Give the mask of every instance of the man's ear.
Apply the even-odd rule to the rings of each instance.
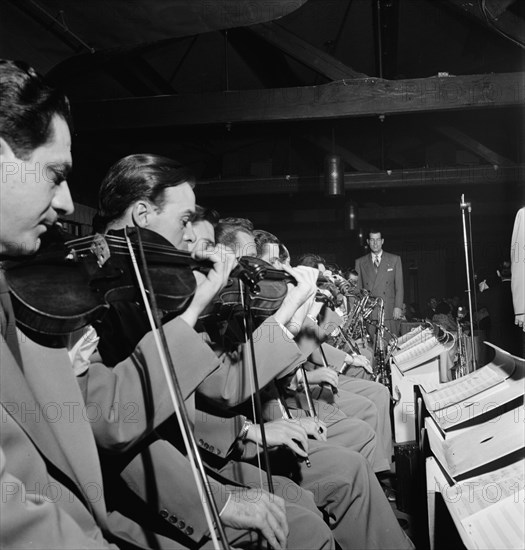
[[[151,204],[147,201],[143,200],[139,200],[133,205],[132,212],[132,219],[135,225],[142,228],[147,228],[151,221],[151,217],[153,213],[153,209]]]

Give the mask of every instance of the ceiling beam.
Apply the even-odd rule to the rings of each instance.
[[[393,188],[415,188],[453,186],[503,185],[509,183],[517,183],[521,185],[525,182],[525,163],[511,167],[501,166],[496,169],[491,165],[480,165],[465,167],[421,168],[416,169],[394,170],[377,173],[345,173],[344,180],[345,191]],[[270,178],[254,178],[211,180],[199,181],[198,190],[199,197],[211,197],[253,195],[311,193],[322,193],[324,188],[322,176],[301,177],[295,176],[278,176]]]
[[[448,0],[449,3],[465,14],[482,22],[485,26],[512,41],[517,41],[523,46],[525,43],[525,26],[522,19],[507,9],[513,3],[513,0],[485,0],[484,4],[470,0]],[[483,4],[486,10],[481,9]]]
[[[460,218],[459,199],[456,204],[436,204],[430,205],[426,204],[399,206],[358,207],[357,214],[359,222],[365,221],[406,220],[441,220],[445,218]],[[257,228],[266,224],[288,226],[293,225],[294,229],[299,224],[331,224],[340,225],[343,220],[343,215],[340,208],[323,208],[294,210],[288,211],[288,215],[284,218],[277,216],[275,212],[251,210],[244,211],[244,217],[252,221]],[[489,217],[493,218],[505,216],[515,212],[517,206],[510,202],[476,202],[475,207],[475,215],[484,218]]]
[[[291,57],[324,76],[330,80],[336,80],[356,78],[365,78],[368,76],[356,71],[338,60],[331,55],[305,41],[275,22],[269,22],[248,27],[249,30],[266,41],[284,52]]]
[[[366,116],[460,110],[473,108],[521,105],[525,102],[525,72],[513,73],[410,79],[391,81],[372,78],[356,80],[348,80],[317,86],[194,94],[99,100],[73,103],[76,128],[80,130],[97,130],[246,122],[325,119]]]
[[[371,164],[346,148],[340,145],[335,144],[328,138],[321,136],[304,136],[308,141],[316,145],[328,153],[333,153],[339,155],[348,165],[361,172],[380,172],[379,168]]]
[[[453,127],[437,127],[436,130],[441,134],[477,155],[493,165],[506,166],[511,166],[515,164],[513,161],[495,152],[476,140]]]

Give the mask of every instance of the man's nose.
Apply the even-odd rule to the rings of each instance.
[[[52,207],[61,215],[68,215],[74,213],[74,205],[69,188],[67,181],[63,180],[57,188],[52,202]]]
[[[187,222],[185,226],[184,231],[183,237],[186,242],[189,242],[194,243],[196,240],[196,236],[191,222]]]

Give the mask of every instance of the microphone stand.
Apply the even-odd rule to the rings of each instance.
[[[470,328],[471,336],[470,334],[471,350],[471,368],[469,372],[476,370],[477,366],[476,354],[475,353],[474,334],[473,313],[471,283],[469,261],[469,247],[466,223],[466,212],[471,213],[471,203],[465,202],[465,195],[462,193],[460,201],[460,207],[462,215],[463,236],[466,266],[467,290],[469,309]],[[469,244],[472,248],[472,243]]]

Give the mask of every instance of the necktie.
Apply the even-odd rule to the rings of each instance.
[[[378,271],[379,265],[380,263],[379,256],[376,255],[374,259],[375,272],[377,273]]]

